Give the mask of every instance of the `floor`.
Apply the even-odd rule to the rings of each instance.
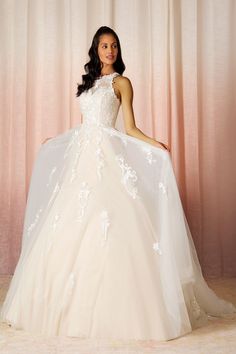
[[[205,326],[183,337],[165,342],[144,341],[128,342],[114,341],[100,341],[84,340],[66,337],[56,337],[48,339],[41,336],[33,336],[24,331],[16,330],[12,329],[4,323],[0,323],[0,354],[85,354],[155,354],[159,353],[168,354],[208,354],[212,353],[217,354],[236,354],[236,318],[233,319],[213,319]],[[232,302],[236,305],[236,278],[229,278],[225,279],[211,279],[207,280],[210,287],[221,297]],[[0,276],[0,302],[3,302],[11,277],[9,276]]]

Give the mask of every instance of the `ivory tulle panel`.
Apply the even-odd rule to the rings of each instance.
[[[39,150],[32,174],[25,217],[21,254],[1,312],[1,318],[16,328],[49,335],[60,335],[97,338],[168,340],[187,333],[206,322],[208,315],[223,316],[236,312],[236,308],[231,304],[217,297],[204,280],[179,195],[170,156],[168,152],[125,134],[115,128],[120,102],[113,91],[113,78],[118,74],[114,73],[97,79],[94,86],[79,97],[84,121],[74,128],[47,141]]]

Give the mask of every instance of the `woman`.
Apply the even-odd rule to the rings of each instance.
[[[149,340],[168,340],[190,332],[194,328],[206,322],[209,315],[222,316],[236,312],[236,308],[231,304],[217,297],[204,280],[181,203],[169,153],[169,147],[147,136],[136,127],[132,107],[133,90],[129,79],[122,75],[125,69],[122,59],[119,39],[114,31],[104,25],[96,32],[89,52],[90,60],[85,66],[86,74],[82,76],[82,84],[78,85],[78,95],[84,122],[67,132],[51,139],[41,147],[34,166],[27,203],[22,244],[22,251],[1,312],[2,319],[15,327],[49,335],[64,335],[85,338],[101,338]],[[126,134],[117,130],[115,126],[120,104],[122,107]]]

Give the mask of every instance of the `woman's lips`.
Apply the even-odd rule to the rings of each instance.
[[[114,58],[114,56],[109,56],[111,55],[108,56],[105,58],[112,59]]]

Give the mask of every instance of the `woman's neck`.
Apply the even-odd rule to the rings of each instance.
[[[104,69],[102,70],[100,76],[110,75],[111,74],[115,72],[114,68],[110,66],[106,68],[102,68]]]

